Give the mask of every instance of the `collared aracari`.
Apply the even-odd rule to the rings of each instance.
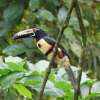
[[[55,44],[56,42],[53,38],[49,37],[47,33],[41,29],[37,28],[31,28],[33,29],[28,29],[23,31],[17,32],[19,33],[14,34],[13,39],[17,40],[15,39],[26,38],[34,38],[36,41],[37,46],[40,51],[47,56],[47,57],[49,61],[52,57],[54,48],[55,48]],[[53,63],[53,66],[54,68],[58,66],[56,65],[62,66],[64,67],[66,71],[69,76],[69,80],[70,80],[74,89],[77,89],[77,82],[72,70],[70,66],[70,60],[68,55],[65,50],[62,46],[58,45],[57,52],[55,59]]]
[[[49,37],[47,33],[41,29],[37,28],[31,28],[33,29],[28,29],[23,31],[17,32],[19,33],[14,34],[13,38],[15,39],[26,38],[34,38],[36,41],[37,46],[40,51],[47,56],[48,60],[50,60],[53,54],[53,52],[55,45],[56,42],[53,38]],[[57,49],[57,54],[55,58],[54,64],[56,68],[56,65],[65,66],[70,66],[69,56],[68,55],[63,47],[59,45]]]

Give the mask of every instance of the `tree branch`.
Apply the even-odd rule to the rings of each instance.
[[[55,50],[54,50],[52,58],[46,71],[45,78],[44,78],[42,86],[40,92],[38,100],[42,100],[44,89],[47,81],[50,73],[51,73],[51,69],[53,64],[53,62],[57,53],[57,48],[59,43],[61,39],[65,28],[68,26],[71,15],[72,9],[73,11],[74,5],[75,4],[73,1],[67,15],[66,20],[59,32],[55,46]]]
[[[87,41],[86,36],[86,32],[83,22],[80,9],[79,4],[77,0],[73,0],[76,1],[76,6],[75,7],[76,13],[79,23],[82,37],[82,48],[83,50],[81,54],[80,63],[80,69],[79,74],[77,80],[77,88],[74,94],[74,100],[78,100],[78,98],[80,94],[80,83],[82,74],[82,70],[84,61],[84,57],[83,56],[85,52],[86,44],[86,39]]]

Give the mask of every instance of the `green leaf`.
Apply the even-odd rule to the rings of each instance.
[[[91,90],[92,93],[100,93],[100,81],[99,81],[95,83],[94,83]]]
[[[9,57],[5,57],[5,63],[9,63],[10,62],[15,63],[19,63],[23,62],[23,59],[19,57],[7,56]]]
[[[55,83],[55,87],[57,87],[59,89],[63,90],[66,95],[68,98],[72,98],[73,100],[73,92],[72,87],[70,83],[63,80],[64,81],[57,81],[56,79]]]
[[[6,10],[5,9],[3,17],[5,21],[14,21],[15,19],[15,21],[20,18],[18,17],[22,14],[24,6],[23,5],[21,2],[14,2],[10,3],[10,4]],[[19,11],[19,9],[20,9],[20,10]]]
[[[81,55],[82,50],[81,45],[76,41],[72,41],[74,42],[70,42],[70,47],[73,53],[78,57],[82,56]]]
[[[89,95],[90,87],[86,85],[82,85],[81,88],[81,93],[82,97],[85,97]]]
[[[51,21],[55,20],[55,18],[53,14],[49,11],[45,9],[40,9],[38,12],[38,13],[37,17],[41,19]]]
[[[58,16],[57,15],[58,19],[58,22],[61,24],[63,24],[66,19],[67,13],[66,9],[63,7],[59,9]]]
[[[76,39],[73,33],[73,32],[72,28],[69,27],[65,29],[64,32],[64,36],[65,36],[67,40],[71,41]]]
[[[30,99],[32,99],[32,93],[28,90],[30,89],[27,89],[24,85],[20,84],[14,84],[14,88],[18,91],[19,94]]]
[[[77,57],[80,57],[82,48],[81,47],[80,43],[77,39],[73,33],[72,29],[69,27],[64,30],[64,35],[65,37],[68,41],[70,45],[70,48]]]
[[[90,100],[94,98],[94,100],[96,100],[95,98],[97,97],[98,99],[97,100],[99,100],[100,96],[100,93],[92,93],[88,95],[84,100]]]
[[[4,75],[6,75],[11,71],[9,69],[5,68],[4,69],[0,69],[0,77]]]
[[[8,55],[12,55],[13,56],[18,55],[24,53],[25,53],[26,49],[26,48],[23,44],[19,43],[21,44],[15,44],[11,46],[6,47],[3,51],[4,54]]]
[[[10,87],[6,93],[5,92],[4,100],[18,100],[15,89],[11,88]]]
[[[45,92],[45,95],[53,97],[56,96],[57,97],[61,97],[65,95],[65,94],[61,89],[55,88],[51,88],[49,89],[45,89],[44,94]]]
[[[38,0],[30,0],[29,5],[30,8],[33,12],[36,8],[37,10],[40,6],[40,1]]]
[[[7,56],[9,57],[5,57],[5,62],[7,66],[10,71],[25,71],[24,66],[26,62],[25,63],[24,59],[19,58],[21,57],[17,57]]]
[[[71,17],[69,24],[71,26],[75,29],[73,30],[80,31],[80,28],[78,19],[75,17]],[[83,19],[84,26],[87,27],[89,26],[89,22],[85,19]]]
[[[93,79],[95,80],[91,79],[86,80],[83,84],[82,82],[83,85],[92,86],[95,82],[97,80]]]
[[[24,67],[25,63],[25,62],[16,63],[8,62],[7,65],[8,65],[8,69],[12,71],[25,71]]]
[[[6,76],[0,78],[0,84],[3,89],[6,89],[12,86],[17,80],[18,79],[20,78],[24,75],[21,71],[20,73],[16,72],[15,73],[11,73]]]
[[[41,83],[43,79],[41,76],[29,76],[22,78],[19,82],[28,86],[31,86],[32,88],[36,87],[40,88],[41,87]]]
[[[24,9],[24,5],[25,1],[21,2],[19,1],[21,0],[16,0],[18,1],[13,1],[9,3],[9,5],[4,8],[6,8],[3,13],[3,18],[4,22],[1,28],[0,33],[1,33],[0,36],[3,36],[7,33],[18,23],[22,16]]]
[[[49,62],[45,60],[41,60],[39,61],[34,65],[36,66],[34,66],[36,71],[42,71],[40,72],[46,71],[47,68],[49,64]]]
[[[71,92],[73,91],[71,91],[72,87],[70,83],[65,81],[56,81],[55,84],[56,87],[63,90],[63,91],[68,92],[68,91]]]

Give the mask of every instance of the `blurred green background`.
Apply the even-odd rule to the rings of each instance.
[[[31,39],[24,39],[16,41],[15,42],[12,38],[15,33],[20,31],[26,29],[34,27],[38,27],[42,29],[48,33],[51,36],[56,39],[59,31],[59,28],[61,28],[63,23],[64,22],[67,15],[68,10],[69,6],[70,8],[71,0],[0,0],[0,65],[1,67],[5,65],[9,66],[6,68],[0,68],[0,77],[1,83],[0,90],[0,95],[3,94],[0,98],[0,100],[14,100],[15,96],[17,100],[31,100],[33,95],[34,99],[35,100],[39,90],[29,86],[33,84],[40,86],[41,80],[40,82],[39,77],[43,78],[44,74],[43,76],[40,71],[36,71],[29,74],[31,72],[27,69],[28,65],[25,63],[29,61],[32,63],[37,63],[38,61],[46,59],[47,58],[43,55],[41,53],[36,47],[36,46],[35,42]],[[86,28],[87,35],[87,39],[86,43],[87,43],[84,56],[85,58],[83,71],[85,71],[87,76],[91,79],[91,80],[90,82],[86,82],[90,85],[94,83],[94,81],[92,81],[93,80],[99,81],[100,79],[100,3],[96,2],[94,1],[96,0],[79,0],[82,16],[85,28]],[[82,46],[82,38],[80,29],[78,21],[76,15],[75,10],[73,10],[69,25],[64,31],[64,35],[62,39],[61,43],[69,54],[70,58],[71,56],[71,64],[77,67],[79,64],[81,56]],[[70,93],[60,97],[58,93],[54,99],[52,96],[53,94],[49,91],[52,94],[46,93],[50,95],[43,98],[46,100],[72,100],[73,96],[73,92],[71,91],[72,87],[67,88],[65,84],[70,84],[62,81],[59,81],[58,83],[53,80],[52,79],[56,74],[52,72],[51,77],[51,78],[52,82],[57,85],[60,90],[61,88],[60,84],[63,84],[63,90],[66,92],[66,91],[70,91]],[[15,58],[9,58],[9,56],[17,57],[21,57],[19,58],[22,59],[21,66],[18,61],[17,66],[15,62],[8,64],[9,60],[7,61],[5,60],[6,58],[7,57],[12,60]],[[12,82],[12,81],[15,77],[19,77],[16,81]],[[38,77],[38,80],[32,79],[32,74],[33,76],[34,77]],[[27,83],[24,83],[21,80],[21,78],[25,78],[22,80]],[[7,98],[12,95],[10,94],[14,94],[11,98]],[[26,91],[26,94],[21,92],[21,91]],[[6,86],[8,81],[8,88]],[[29,77],[30,81],[26,78]],[[7,88],[5,88],[4,90],[3,86]],[[27,86],[29,90],[26,89]],[[22,90],[21,90],[18,88],[22,88]],[[14,90],[16,88],[17,92]],[[18,74],[21,74],[21,75],[18,76]],[[90,100],[88,99],[83,99],[86,100]],[[28,83],[25,81],[26,79]],[[64,90],[65,86],[66,88],[65,90]],[[66,97],[68,98],[70,99],[66,99]],[[34,80],[35,82],[31,81]],[[9,83],[10,80],[11,83]],[[99,100],[98,97],[97,100]],[[24,65],[23,63],[24,60]],[[99,85],[100,87],[100,82]]]

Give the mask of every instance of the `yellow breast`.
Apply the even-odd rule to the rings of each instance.
[[[48,53],[46,52],[52,48],[52,45],[48,44],[44,39],[40,39],[37,43],[37,46],[43,54]]]

